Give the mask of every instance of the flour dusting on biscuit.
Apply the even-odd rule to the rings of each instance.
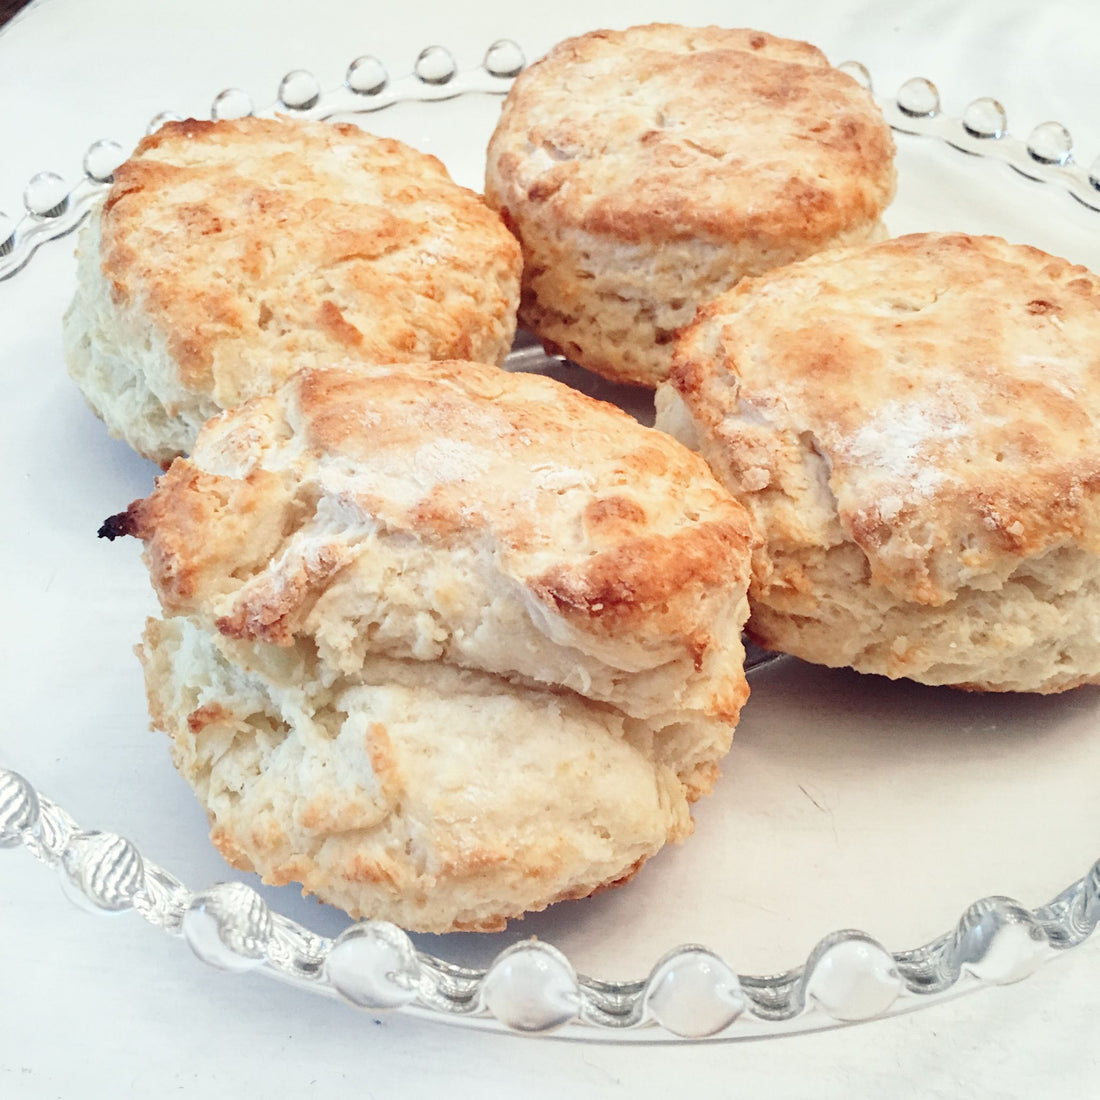
[[[753,514],[765,541],[755,556],[750,632],[761,644],[825,664],[982,690],[1057,692],[1100,678],[1100,277],[1033,248],[962,234],[916,234],[888,242],[822,255],[741,285],[706,307],[678,344],[671,382],[658,393],[658,423],[698,447],[718,476]]]

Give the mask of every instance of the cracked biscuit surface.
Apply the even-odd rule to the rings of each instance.
[[[69,372],[111,432],[160,465],[189,450],[199,427],[211,415],[278,386],[293,367],[351,358],[386,362],[459,358],[500,364],[512,345],[519,289],[520,251],[500,220],[477,195],[453,183],[440,161],[394,140],[372,136],[350,124],[247,118],[220,122],[172,121],[146,137],[119,170],[101,207],[91,213],[79,246],[78,289],[64,321]]]
[[[656,24],[619,31],[597,31],[561,43],[517,78],[489,146],[485,196],[515,231],[524,249],[524,269],[520,319],[549,345],[591,370],[614,379],[654,387],[669,371],[674,333],[693,319],[696,308],[747,275],[755,275],[831,246],[857,243],[883,236],[881,216],[894,195],[893,136],[869,93],[808,44],[749,30]]]
[[[762,644],[823,664],[981,690],[1055,692],[1100,679],[1100,279],[1080,266],[994,237],[917,234],[870,246],[823,255],[742,285],[708,306],[679,342],[670,383],[658,393],[658,424],[699,448],[717,475],[752,513],[765,539],[754,560],[749,631]]]
[[[105,533],[138,535],[164,615],[149,622],[141,650],[153,722],[172,736],[174,760],[210,815],[213,840],[230,861],[276,883],[293,881],[353,914],[388,919],[415,930],[497,929],[511,918],[628,878],[663,845],[691,833],[690,802],[711,790],[747,694],[741,638],[754,528],[697,457],[674,440],[548,379],[465,363],[305,369],[279,390],[210,421],[189,458],[175,461],[152,494],[108,522]]]

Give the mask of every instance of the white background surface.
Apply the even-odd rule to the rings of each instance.
[[[107,920],[79,913],[62,899],[54,876],[21,852],[0,853],[0,1097],[235,1096],[663,1096],[670,1093],[835,1097],[1019,1097],[1094,1094],[1100,1074],[1100,941],[1078,950],[1025,982],[873,1025],[770,1042],[649,1048],[527,1040],[469,1032],[401,1017],[378,1019],[254,976],[237,979],[205,968],[176,942],[130,915]],[[303,66],[335,85],[352,57],[372,52],[399,75],[430,42],[444,43],[469,68],[497,36],[515,37],[532,59],[566,34],[652,19],[753,26],[814,41],[836,62],[858,57],[885,91],[918,74],[933,78],[954,113],[978,95],[995,95],[1005,104],[1014,133],[1055,117],[1073,131],[1084,164],[1100,153],[1100,115],[1095,110],[1100,4],[1011,0],[887,3],[776,0],[766,8],[737,2],[567,0],[537,7],[487,0],[468,7],[420,0],[384,5],[368,2],[40,0],[0,35],[0,208],[15,213],[26,178],[48,167],[75,181],[86,145],[106,135],[130,145],[161,108],[203,116],[217,90],[236,84],[268,104],[284,71]],[[21,390],[22,373],[58,369],[55,304],[67,297],[68,247],[54,246],[13,283],[0,286],[0,362],[5,396],[5,446],[32,437],[50,458],[6,491],[4,518],[6,618],[0,672],[6,719],[0,730],[0,765],[20,768],[89,827],[120,828],[125,802],[141,787],[178,820],[181,851],[202,823],[200,814],[170,780],[147,787],[164,766],[163,746],[150,735],[135,754],[131,728],[142,720],[135,669],[67,675],[68,653],[94,644],[96,619],[108,621],[140,582],[132,552],[104,555],[99,584],[75,608],[53,576],[71,564],[50,542],[21,543],[26,533],[87,529],[147,489],[148,469],[104,439],[64,377]],[[1044,840],[1038,823],[1013,840],[1032,859]],[[176,870],[174,846],[160,836],[154,858]],[[934,864],[906,868],[917,884],[938,875]],[[993,806],[989,815],[1012,819],[1014,806]],[[1081,849],[1100,853],[1100,835]],[[209,882],[222,874],[212,856]]]

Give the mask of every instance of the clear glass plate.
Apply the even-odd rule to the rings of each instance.
[[[752,694],[716,792],[696,807],[696,834],[687,844],[661,852],[629,886],[528,917],[499,935],[409,936],[387,924],[358,924],[289,888],[269,888],[226,867],[208,842],[204,815],[170,765],[165,737],[148,733],[141,677],[131,649],[154,602],[135,547],[96,541],[99,522],[149,490],[156,470],[107,437],[65,375],[58,328],[75,280],[70,246],[51,243],[73,229],[122,150],[97,142],[76,188],[45,178],[29,186],[27,217],[0,229],[0,354],[8,399],[0,415],[0,505],[7,524],[0,565],[6,617],[2,666],[9,717],[1,737],[0,846],[25,849],[56,869],[73,900],[100,912],[135,912],[189,943],[201,958],[229,970],[254,969],[376,1011],[390,1008],[470,1026],[542,1031],[589,1039],[751,1038],[834,1026],[906,1011],[987,984],[1017,980],[1089,935],[1100,918],[1099,688],[1053,697],[970,695],[779,660],[751,672]],[[1100,268],[1100,188],[1073,161],[1055,124],[1016,141],[989,101],[970,105],[961,118],[944,117],[927,82],[912,81],[882,106],[898,132],[900,189],[886,222],[894,233],[930,228],[994,232]],[[411,76],[381,84],[376,62],[359,61],[343,87],[323,92],[309,74],[288,74],[281,109],[316,116],[349,118],[438,154],[465,185],[480,186],[484,147],[503,92],[518,63],[514,47],[497,43],[481,71],[457,74],[445,52],[425,50]],[[546,356],[522,334],[509,366],[538,370],[649,415],[638,395]],[[252,109],[234,92],[217,97],[215,113]],[[85,833],[60,806],[103,831]]]

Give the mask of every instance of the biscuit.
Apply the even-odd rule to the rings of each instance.
[[[671,380],[658,394],[658,424],[698,447],[720,479],[752,513],[765,541],[754,557],[749,633],[762,644],[819,663],[975,690],[1053,693],[1100,679],[1100,279],[1082,267],[993,237],[917,234],[857,249],[826,254],[744,283],[706,307],[678,343]]]
[[[199,427],[209,416],[281,384],[291,367],[350,358],[384,361],[464,359],[500,364],[512,343],[519,289],[520,253],[511,235],[477,195],[453,183],[438,159],[346,124],[248,118],[230,121],[169,123],[144,139],[118,171],[103,204],[91,214],[79,246],[78,289],[64,322],[68,370],[110,431],[162,466],[190,448]]]
[[[895,190],[893,136],[870,95],[813,46],[749,30],[656,25],[595,32],[563,42],[516,79],[489,145],[485,195],[520,238],[525,253],[520,319],[552,349],[609,378],[653,387],[668,374],[675,332],[693,319],[696,307],[738,281],[835,245],[855,244],[886,235],[880,219]]]
[[[107,522],[102,533],[139,535],[164,616],[149,623],[141,650],[154,725],[171,734],[174,760],[210,815],[213,840],[230,861],[275,883],[293,881],[356,916],[384,918],[415,930],[498,929],[510,918],[627,878],[664,844],[691,832],[688,803],[711,790],[747,693],[741,641],[753,530],[745,512],[713,478],[702,460],[669,437],[549,379],[463,363],[304,369],[277,391],[209,421],[189,458],[175,461],[150,496]]]

